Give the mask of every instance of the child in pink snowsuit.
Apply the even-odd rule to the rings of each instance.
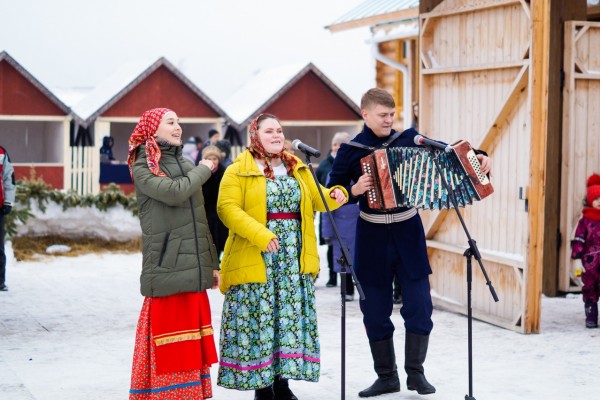
[[[583,216],[580,220],[576,229],[575,236],[571,243],[572,249],[571,257],[574,259],[581,259],[585,271],[581,276],[583,284],[582,292],[585,305],[586,323],[587,328],[598,328],[598,302],[600,295],[600,175],[594,174],[588,177],[586,203],[582,212]]]

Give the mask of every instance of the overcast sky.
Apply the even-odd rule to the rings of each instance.
[[[311,61],[357,103],[363,92],[374,85],[374,63],[370,55],[368,27],[333,34],[323,28],[364,0],[172,0],[168,1],[144,0],[0,0],[0,51],[5,50],[45,85],[51,88],[93,86],[108,76],[126,62],[147,59],[152,62],[164,55],[202,90],[217,102],[227,97],[258,69],[294,63]]]

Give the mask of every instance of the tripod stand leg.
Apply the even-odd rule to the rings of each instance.
[[[473,379],[472,356],[472,300],[471,296],[472,290],[472,257],[473,255],[471,249],[467,249],[464,254],[467,260],[466,266],[467,286],[467,290],[468,326],[468,360],[469,394],[465,396],[465,400],[476,400],[473,396]]]

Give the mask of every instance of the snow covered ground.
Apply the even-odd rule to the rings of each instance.
[[[114,400],[127,398],[136,323],[142,302],[138,281],[142,255],[100,254],[70,258],[64,257],[48,258],[35,262],[9,262],[7,274],[8,292],[0,292],[0,400]],[[474,363],[473,395],[477,400],[544,399],[596,399],[600,390],[600,329],[584,329],[583,305],[579,294],[564,298],[544,298],[542,304],[542,334],[522,335],[478,321],[474,322]],[[467,318],[435,308],[433,316],[435,326],[431,336],[429,354],[425,366],[427,376],[438,392],[425,398],[429,400],[461,400],[468,394]],[[319,383],[291,382],[291,387],[301,400],[341,399],[340,337],[341,333],[339,288],[325,288],[325,279],[322,275],[317,284],[319,327],[321,341],[322,373]],[[346,399],[358,399],[358,392],[371,384],[375,376],[357,301],[346,304]],[[405,390],[403,364],[403,331],[398,305],[394,309],[396,349],[403,388],[400,393],[381,396],[377,399],[418,399],[423,397]],[[227,390],[216,386],[216,366],[213,371],[214,399],[252,399],[252,393]],[[217,291],[209,291],[217,340],[223,296]]]
[[[142,298],[138,291],[138,276],[141,263],[141,255],[101,254],[74,258],[60,257],[25,263],[10,263],[8,270],[9,291],[0,293],[0,400],[62,400],[127,399],[135,329]],[[600,369],[600,329],[585,329],[583,323],[583,306],[579,295],[562,298],[544,298],[542,304],[542,334],[522,335],[478,321],[474,321],[474,360],[473,395],[478,400],[537,399],[590,399],[598,397]],[[428,379],[437,387],[437,392],[426,399],[462,399],[468,392],[467,319],[463,316],[435,309],[433,315],[435,326],[431,336],[429,356],[425,365]],[[326,288],[322,277],[316,282],[322,353],[322,374],[319,383],[291,382],[292,388],[301,400],[340,399],[341,395],[340,301],[337,288]],[[357,302],[346,303],[346,399],[358,399],[358,392],[371,384],[375,376]],[[399,365],[403,362],[403,332],[398,309],[395,305],[396,349]],[[251,399],[253,394],[223,389],[214,385],[214,399]],[[219,331],[222,296],[218,291],[210,291],[215,331]],[[405,390],[405,373],[400,369],[403,386],[402,392],[378,397],[382,399],[416,399],[422,396]]]

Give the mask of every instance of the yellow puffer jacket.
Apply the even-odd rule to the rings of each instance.
[[[266,179],[250,152],[246,150],[237,157],[234,163],[227,168],[220,186],[217,207],[218,216],[229,229],[229,235],[226,242],[220,271],[221,279],[220,289],[223,294],[232,286],[249,283],[266,283],[266,268],[261,252],[266,251],[268,243],[277,236],[266,228]],[[305,274],[310,273],[316,276],[320,269],[314,221],[314,211],[325,211],[325,207],[320,197],[316,184],[308,167],[297,157],[298,162],[293,173],[299,184],[301,190],[302,238],[302,248],[300,256],[301,273]],[[341,185],[329,189],[322,187],[324,195],[331,211],[341,206],[328,195],[335,188],[341,189],[347,195],[346,191]]]

